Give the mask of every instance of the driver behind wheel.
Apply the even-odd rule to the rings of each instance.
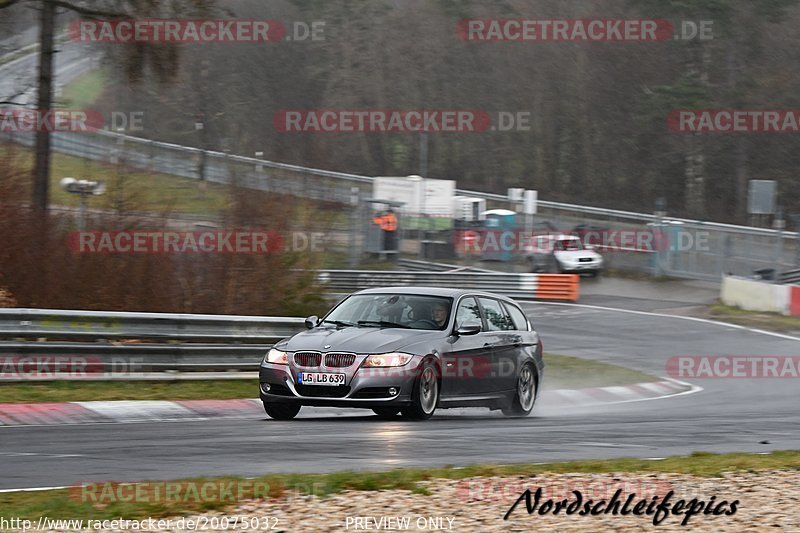
[[[448,311],[447,306],[441,303],[436,303],[433,307],[433,319],[436,324],[438,328],[443,328],[447,321],[447,317]]]

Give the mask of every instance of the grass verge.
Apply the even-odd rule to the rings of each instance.
[[[107,186],[106,194],[88,200],[89,208],[113,209],[121,196],[125,210],[141,211],[191,213],[203,213],[207,215],[215,215],[221,213],[231,201],[230,188],[224,185],[208,183],[206,192],[202,192],[197,181],[172,175],[143,171],[53,152],[51,167],[50,200],[51,204],[78,208],[79,198],[60,189],[59,182],[63,177],[104,181]],[[15,154],[10,164],[23,173],[29,171],[33,164],[32,151],[26,147],[0,143],[0,159]]]
[[[767,470],[800,470],[800,451],[779,451],[767,455],[740,453],[718,455],[702,452],[655,461],[630,458],[527,465],[478,465],[461,468],[411,469],[399,469],[383,472],[345,472],[311,475],[269,475],[247,480],[240,478],[196,478],[181,481],[183,487],[223,483],[238,482],[251,487],[257,484],[261,488],[257,491],[262,498],[277,498],[293,492],[323,496],[347,490],[369,491],[392,490],[408,490],[418,494],[428,494],[419,482],[435,479],[455,480],[478,477],[503,476],[521,476],[546,473],[596,473],[649,472],[672,473],[711,477],[733,471],[753,472]],[[134,502],[113,501],[92,488],[89,493],[100,497],[98,502],[91,497],[85,498],[80,488],[30,492],[0,493],[0,503],[5,515],[37,520],[41,516],[66,519],[96,519],[115,518],[140,519],[148,517],[159,518],[229,508],[238,502],[235,489],[231,498],[208,499],[189,497],[190,492],[184,489],[180,494],[185,495],[169,501],[154,497],[134,498]],[[138,487],[154,495],[153,488],[161,483],[147,484],[141,481]]]
[[[659,381],[660,379],[651,375],[624,367],[570,356],[559,355],[544,353],[545,369],[544,390],[615,386],[646,382]]]
[[[739,308],[725,305],[719,303],[709,306],[709,318],[713,318],[740,325],[759,328],[786,333],[796,333],[800,332],[800,317],[785,316],[777,313],[762,313],[743,310]]]
[[[0,384],[0,403],[28,403],[82,401],[144,400],[176,400],[211,399],[215,400],[256,398],[258,394],[255,378],[251,379],[133,382],[101,381],[62,381]],[[566,356],[545,354],[546,374],[545,381],[546,389],[599,387],[653,381],[658,378],[622,367]]]
[[[61,92],[60,98],[65,108],[76,109],[84,109],[94,104],[103,92],[108,80],[108,73],[107,69],[102,68],[95,69],[79,77],[65,85]]]
[[[129,382],[111,381],[62,381],[0,384],[0,403],[28,403],[51,402],[134,400],[222,400],[258,397],[257,378],[239,380],[235,379],[225,380]]]

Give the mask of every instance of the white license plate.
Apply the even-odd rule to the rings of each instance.
[[[298,373],[298,384],[311,385],[337,386],[345,384],[345,373],[308,373],[304,372],[302,373]]]

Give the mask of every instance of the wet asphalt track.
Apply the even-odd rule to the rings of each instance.
[[[203,475],[254,475],[272,472],[323,472],[347,469],[385,469],[397,467],[557,461],[582,458],[661,457],[701,450],[716,452],[800,449],[800,388],[796,379],[728,380],[686,380],[705,389],[699,393],[665,399],[612,405],[575,411],[541,403],[528,419],[507,419],[483,409],[440,411],[429,422],[379,421],[369,411],[305,408],[294,422],[278,422],[264,418],[98,425],[0,428],[0,459],[3,465],[0,488],[59,486],[89,480],[169,479]],[[588,295],[581,304],[635,308],[633,313],[595,308],[535,303],[525,307],[542,336],[548,352],[574,355],[626,366],[664,377],[666,360],[673,355],[800,355],[800,340],[667,316],[640,314],[694,303]]]

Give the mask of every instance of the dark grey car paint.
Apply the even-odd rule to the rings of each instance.
[[[372,377],[362,378],[357,375],[366,355],[394,352],[410,353],[416,357],[408,366],[412,370],[426,358],[436,359],[441,373],[441,392],[438,407],[486,406],[492,408],[506,407],[513,399],[516,392],[516,378],[522,365],[530,362],[534,367],[540,389],[544,371],[539,337],[536,331],[488,331],[485,313],[481,311],[482,331],[474,335],[458,336],[455,311],[461,298],[469,296],[492,298],[519,308],[512,300],[498,295],[475,291],[421,287],[388,288],[362,290],[354,294],[386,293],[453,297],[453,305],[447,328],[443,331],[393,328],[361,327],[338,327],[322,323],[314,328],[277,343],[275,348],[292,353],[299,351],[344,352],[357,354],[357,361],[353,367],[344,371],[347,375],[346,385],[359,383],[358,388],[374,386],[388,386],[389,381]],[[396,398],[369,401],[350,398],[359,391],[354,389],[344,398],[292,397],[278,396],[261,391],[261,399],[266,402],[298,402],[304,405],[342,406],[371,408],[392,405],[402,406],[410,404],[415,375],[409,375],[405,379],[397,378],[396,385],[401,386],[401,393]],[[297,367],[262,363],[260,375],[262,384],[277,379],[296,381]],[[320,371],[343,371],[322,368]]]

